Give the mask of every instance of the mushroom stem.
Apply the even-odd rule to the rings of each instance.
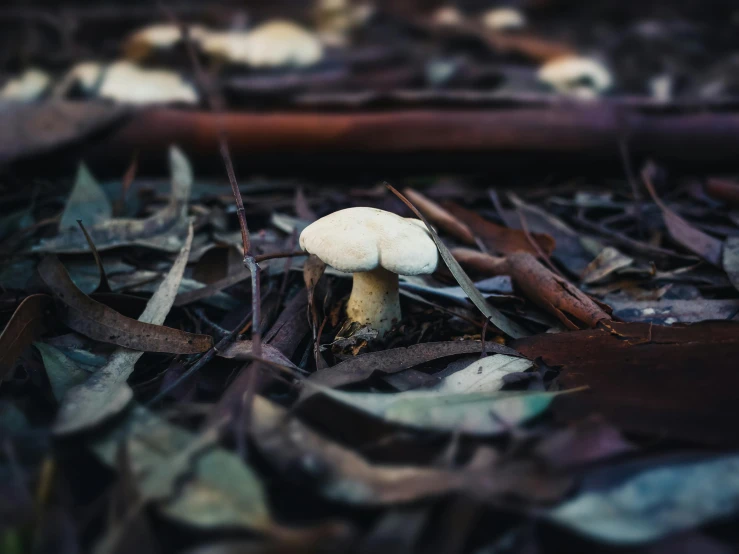
[[[354,272],[353,277],[353,288],[347,306],[347,314],[350,320],[364,325],[368,324],[379,332],[380,337],[390,330],[395,322],[399,321],[401,317],[401,312],[399,300],[399,288],[398,275],[381,267],[365,272]]]

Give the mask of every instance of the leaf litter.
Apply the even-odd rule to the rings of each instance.
[[[466,10],[440,20],[381,5],[362,17],[349,3],[316,6],[315,34],[331,41],[314,65],[263,69],[215,59],[196,24],[189,45],[174,22],[139,32],[126,10],[114,14],[116,34],[99,37],[104,45],[126,35],[125,59],[100,59],[101,67],[143,67],[129,74],[165,72],[219,112],[211,115],[170,103],[140,111],[94,100],[104,83],[51,83],[46,99],[2,109],[9,118],[0,135],[0,161],[38,160],[39,153],[73,145],[102,130],[85,153],[58,151],[68,163],[33,167],[3,166],[0,193],[9,215],[1,220],[0,469],[3,513],[15,514],[3,528],[5,544],[33,547],[79,539],[82,551],[358,551],[560,552],[614,548],[646,552],[734,547],[737,511],[735,407],[737,340],[736,176],[685,173],[670,160],[696,159],[707,150],[718,160],[731,129],[734,86],[714,20],[702,20],[699,9],[674,24],[651,14],[646,34],[640,7],[619,4],[620,28],[599,17],[599,33],[578,32],[577,18],[551,19],[552,7],[522,6],[524,30],[485,29],[486,13]],[[366,205],[413,218],[413,210],[381,187],[358,187],[387,177],[362,155],[392,150],[393,165],[439,144],[438,161],[464,144],[487,154],[500,151],[501,137],[526,162],[507,174],[507,156],[485,159],[485,171],[496,170],[493,190],[488,175],[434,174],[435,153],[423,175],[396,178],[399,190],[428,219],[442,262],[432,276],[400,278],[402,317],[384,338],[370,332],[337,341],[351,284],[346,276],[294,255],[296,237],[309,222],[341,208]],[[585,54],[605,59],[616,86],[607,98],[583,103],[561,95],[600,95],[591,82],[549,91],[536,75],[543,64],[562,55]],[[285,182],[267,175],[239,187],[234,175],[268,167],[287,143],[292,157],[307,143],[316,154],[353,153],[330,170]],[[221,142],[233,186],[245,194],[243,211],[235,209],[221,184],[195,180],[186,150],[199,173],[207,171],[212,136],[231,136],[236,168]],[[162,180],[149,181],[150,163],[173,138],[184,146],[170,150],[171,193]],[[45,33],[32,42],[7,38],[31,46],[12,66],[46,57],[33,47],[49,40]],[[188,47],[210,62],[205,81],[183,56]],[[624,175],[613,175],[599,161],[615,155],[624,163]],[[651,154],[665,163],[640,173],[630,166]],[[585,178],[566,155],[574,146],[590,169]],[[75,52],[109,50],[79,45],[97,32],[71,36]],[[169,32],[166,46],[142,44],[158,28]],[[680,148],[682,129],[702,140],[693,148]],[[261,267],[253,274],[239,263],[244,253]],[[88,471],[91,451],[109,472]],[[675,75],[652,75],[668,57]],[[534,151],[553,152],[561,164],[540,161]],[[207,30],[225,41],[248,33]],[[234,214],[249,221],[245,243]],[[74,27],[91,27],[82,8]],[[46,69],[64,67],[66,51]]]

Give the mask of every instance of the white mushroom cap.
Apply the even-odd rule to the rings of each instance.
[[[432,273],[436,268],[438,261],[438,251],[422,220],[404,218],[390,212],[368,207],[356,207],[338,211],[322,218],[305,228],[299,237],[301,248],[319,257],[327,264],[341,271],[353,273],[371,271],[380,267],[400,275],[415,275]]]
[[[484,13],[481,18],[484,25],[488,28],[497,31],[503,31],[520,29],[526,26],[526,17],[519,11],[512,8],[494,8]]]
[[[597,94],[605,91],[613,85],[613,78],[607,68],[595,59],[576,56],[562,56],[544,64],[538,71],[538,78],[560,92],[576,92],[587,87]],[[588,82],[589,86],[583,87],[583,82]]]
[[[220,56],[235,64],[244,64],[254,67],[275,67],[286,66],[305,67],[318,63],[323,57],[323,46],[316,34],[290,21],[275,20],[266,22],[247,32],[212,32],[198,38],[203,51],[210,55]]]

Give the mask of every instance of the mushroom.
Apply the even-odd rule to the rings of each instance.
[[[356,207],[338,211],[321,218],[304,229],[300,236],[299,242],[302,249],[317,256],[327,264],[341,271],[353,273],[353,287],[347,306],[347,315],[349,320],[368,325],[383,335],[401,318],[398,275],[410,275],[429,274],[435,270],[438,262],[438,251],[423,222],[416,219],[404,218],[390,212],[368,207]]]

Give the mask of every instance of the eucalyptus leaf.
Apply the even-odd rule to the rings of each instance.
[[[88,377],[89,373],[80,367],[60,350],[53,346],[44,343],[36,342],[34,345],[41,355],[52,390],[56,399],[61,400],[66,392],[73,386],[78,385],[85,381]]]
[[[59,435],[81,432],[94,427],[123,410],[133,397],[133,393],[126,382],[143,352],[120,347],[113,352],[105,366],[100,369],[83,383],[70,389],[63,399],[54,427],[54,432]],[[194,229],[190,226],[186,242],[167,276],[148,302],[138,321],[161,326],[172,306],[187,263]]]
[[[621,545],[632,545],[656,540],[671,534],[684,531],[711,521],[736,514],[739,510],[739,455],[724,457],[649,469],[637,473],[608,489],[585,492],[552,510],[548,515],[552,521],[600,541]]]
[[[59,230],[67,230],[71,228],[77,228],[77,220],[81,220],[88,227],[104,222],[112,217],[112,204],[106,194],[85,165],[80,163],[74,185],[62,214],[59,226]]]
[[[213,444],[214,436],[195,435],[162,419],[140,406],[135,406],[123,423],[91,444],[93,451],[103,462],[112,467],[116,466],[116,454],[123,440],[128,451],[133,473],[142,496],[156,502],[164,514],[183,523],[203,528],[238,528],[268,533],[273,527],[265,493],[257,474],[235,454]]]
[[[437,392],[452,393],[464,392],[469,393],[492,392],[500,390],[504,383],[504,376],[513,373],[520,373],[532,367],[532,363],[528,359],[500,354],[493,354],[477,360],[460,370],[444,378],[431,389]]]
[[[460,432],[483,436],[490,436],[503,433],[545,412],[558,393],[538,392],[534,393],[520,392],[490,392],[456,393],[447,394],[442,392],[413,390],[405,392],[390,394],[351,392],[322,388],[322,393],[339,402],[389,422],[431,431]]]

